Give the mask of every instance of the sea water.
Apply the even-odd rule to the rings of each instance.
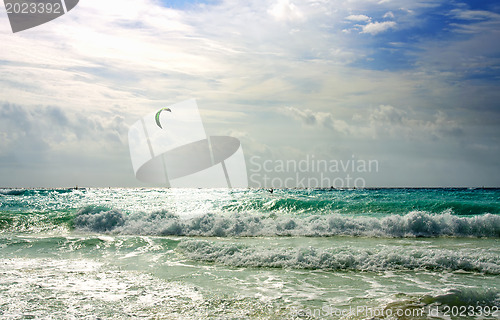
[[[0,189],[0,319],[361,319],[500,319],[500,189],[412,189],[296,190],[213,189]]]

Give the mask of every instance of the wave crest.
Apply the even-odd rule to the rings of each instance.
[[[264,267],[310,269],[337,270],[375,271],[398,270],[439,270],[479,272],[496,275],[500,274],[500,257],[493,255],[481,250],[473,253],[466,253],[443,249],[412,249],[397,247],[378,249],[356,249],[349,247],[322,249],[312,248],[273,248],[251,247],[233,244],[211,242],[203,240],[189,240],[180,242],[178,248],[191,259],[206,262],[213,262],[236,267]]]
[[[97,207],[89,206],[79,211],[74,219],[74,224],[75,228],[91,231],[98,232],[106,232],[111,231],[119,227],[124,225],[126,221],[126,215],[120,211],[115,209],[111,209],[103,207]]]
[[[393,215],[380,218],[337,214],[304,216],[248,214],[237,213],[226,215],[207,214],[187,219],[183,219],[177,215],[164,211],[157,211],[150,213],[133,213],[128,215],[118,210],[99,207],[88,207],[81,210],[75,218],[74,224],[76,228],[97,232],[109,232],[127,234],[175,236],[215,236],[219,237],[286,236],[339,236],[394,237],[398,238],[409,237],[500,237],[500,216],[489,214],[471,217],[461,217],[446,213],[438,215],[421,212],[411,212],[405,215]]]

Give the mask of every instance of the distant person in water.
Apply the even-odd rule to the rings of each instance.
[[[268,191],[272,194],[274,190],[272,189],[274,188],[270,188]]]

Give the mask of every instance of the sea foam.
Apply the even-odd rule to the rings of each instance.
[[[180,243],[178,248],[191,259],[206,262],[213,262],[236,267],[259,267],[340,270],[375,271],[400,270],[437,270],[477,272],[496,275],[500,274],[500,257],[484,250],[477,250],[473,252],[462,251],[458,252],[447,249],[420,249],[400,247],[393,247],[362,249],[346,246],[322,249],[313,247],[301,248],[274,248],[252,247],[239,244],[232,244],[199,240],[187,240]]]

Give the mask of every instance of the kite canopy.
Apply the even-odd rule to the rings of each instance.
[[[165,107],[161,109],[156,113],[155,118],[156,123],[161,129],[162,127],[160,121],[160,115],[163,110],[165,110],[171,112],[171,109],[167,107]]]
[[[173,105],[169,108],[158,109],[145,115],[131,126],[129,130],[128,140],[133,169],[137,179],[149,183],[160,183],[168,187],[197,188],[201,187],[214,188],[248,188],[248,180],[245,159],[239,139],[227,136],[208,136],[205,131],[203,123],[196,101],[192,99]],[[162,114],[163,110],[168,110],[169,114]]]

